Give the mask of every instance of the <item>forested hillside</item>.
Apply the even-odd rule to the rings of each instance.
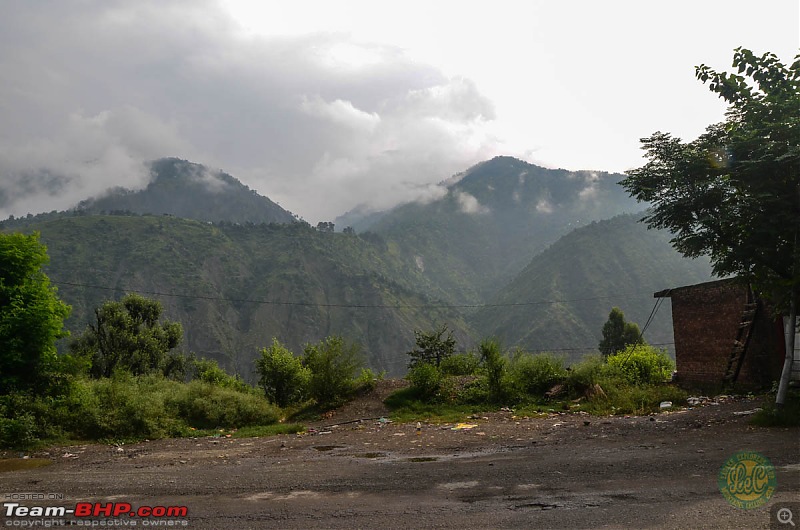
[[[639,220],[641,216],[623,215],[575,230],[538,255],[484,307],[470,317],[470,321],[480,334],[497,336],[507,345],[536,350],[564,349],[566,355],[575,358],[598,345],[602,326],[613,306],[620,307],[628,319],[644,325],[656,301],[652,293],[663,289],[706,281],[712,276],[708,259],[689,260],[680,256],[669,244],[670,235],[666,232],[649,230]],[[665,300],[644,338],[652,343],[664,343],[673,340],[670,304]]]
[[[39,231],[52,259],[47,272],[73,311],[66,325],[73,331],[81,331],[103,299],[120,297],[131,290],[162,300],[167,316],[184,324],[186,348],[200,355],[218,358],[224,366],[250,377],[255,352],[276,337],[299,352],[303,344],[336,334],[361,344],[371,367],[396,374],[405,371],[405,353],[413,343],[413,329],[428,327],[431,322],[448,322],[467,343],[466,326],[457,312],[437,306],[437,288],[419,275],[391,258],[379,240],[370,242],[354,235],[320,232],[303,223],[241,226],[228,223],[221,225],[163,216],[94,216],[70,217],[28,225],[24,231]]]
[[[617,184],[622,175],[599,172],[574,172],[546,169],[509,157],[498,157],[476,166],[449,181],[441,198],[427,203],[410,203],[396,208],[378,219],[369,229],[388,238],[408,263],[418,267],[425,276],[448,291],[455,302],[478,303],[486,301],[517,274],[534,256],[559,238],[577,227],[622,213],[639,211],[642,207],[628,197]]]

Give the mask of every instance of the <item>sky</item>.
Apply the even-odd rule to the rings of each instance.
[[[693,77],[695,65],[706,64],[718,71],[730,71],[734,48],[742,46],[756,53],[773,52],[789,65],[800,48],[800,4],[795,0],[675,0],[668,2],[572,0],[425,1],[381,2],[372,1],[117,0],[5,0],[0,11],[0,218],[67,208],[116,186],[139,189],[151,178],[142,162],[171,155],[223,170],[312,223],[331,219],[353,208],[381,209],[426,196],[435,184],[491,156],[510,155],[544,167],[621,172],[643,165],[640,139],[660,130],[690,141],[724,117],[725,104]]]

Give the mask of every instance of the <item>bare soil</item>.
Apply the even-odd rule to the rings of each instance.
[[[450,528],[770,528],[770,513],[787,502],[800,502],[800,428],[756,428],[747,423],[760,401],[741,398],[721,399],[719,403],[646,416],[602,417],[555,413],[542,417],[521,417],[508,410],[468,418],[468,424],[422,424],[394,424],[377,419],[389,415],[381,401],[401,383],[384,381],[373,394],[365,395],[313,425],[309,434],[243,439],[219,437],[152,441],[123,446],[92,445],[55,448],[29,456],[50,459],[53,465],[0,473],[0,496],[23,493],[64,494],[63,501],[14,500],[24,506],[75,506],[76,502],[127,503],[138,506],[187,506],[189,516],[168,518],[174,525],[200,529],[295,528]],[[721,496],[717,483],[718,470],[731,455],[744,450],[758,452],[770,459],[777,472],[777,491],[765,506],[748,511],[733,507]],[[120,518],[89,518],[116,526],[147,526],[151,519],[124,517]],[[0,519],[8,527],[33,518],[8,517]]]

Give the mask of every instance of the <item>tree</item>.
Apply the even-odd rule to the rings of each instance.
[[[334,336],[325,339],[316,344],[307,344],[304,348],[303,364],[310,371],[309,386],[309,393],[320,405],[327,406],[336,405],[355,390],[355,377],[362,364],[359,345],[355,344],[347,344],[342,337]]]
[[[637,324],[625,321],[624,313],[618,308],[614,307],[611,311],[607,320],[602,329],[602,334],[603,338],[598,345],[600,352],[607,357],[625,349],[631,345],[644,344],[644,340]]]
[[[749,282],[760,292],[767,295],[782,308],[789,307],[793,326],[800,284],[800,252],[797,245],[800,228],[800,54],[788,69],[774,54],[766,53],[760,57],[743,48],[736,48],[732,65],[740,74],[719,73],[704,65],[696,67],[696,77],[729,104],[725,122],[708,127],[705,133],[689,144],[660,131],[642,141],[649,163],[630,172],[621,184],[636,199],[652,203],[651,211],[644,219],[650,228],[669,229],[673,234],[672,244],[686,257],[709,256],[716,276],[736,275]],[[785,368],[781,384],[789,378]],[[787,347],[787,363],[791,364],[790,352]]]
[[[420,330],[414,330],[416,349],[406,353],[412,358],[409,362],[409,368],[412,368],[418,364],[423,363],[428,363],[432,364],[438,368],[443,360],[453,355],[455,351],[456,342],[453,336],[453,332],[448,329],[446,323],[429,332],[424,332]]]
[[[285,407],[303,398],[306,394],[310,378],[310,370],[302,365],[302,361],[280,343],[277,339],[273,339],[272,345],[268,348],[262,348],[260,358],[256,358],[256,370],[259,375],[259,382],[265,393],[267,399],[281,407]]]
[[[121,369],[136,375],[158,372],[163,373],[167,367],[169,352],[180,344],[183,334],[182,326],[178,323],[169,321],[158,323],[163,310],[160,302],[131,293],[126,295],[120,302],[108,301],[95,310],[95,322],[89,325],[86,331],[70,345],[71,351],[78,356],[88,357],[91,361],[90,375],[97,378],[110,377],[115,370]]]
[[[29,234],[0,234],[0,395],[19,390],[43,391],[47,389],[58,363],[55,341],[69,334],[63,328],[63,323],[71,308],[58,298],[56,289],[41,268],[49,261],[46,248],[39,240],[39,233]]]

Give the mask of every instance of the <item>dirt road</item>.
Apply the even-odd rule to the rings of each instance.
[[[789,501],[800,501],[800,430],[751,428],[746,412],[758,406],[754,401],[739,400],[645,417],[598,417],[554,414],[543,418],[516,417],[512,412],[499,412],[469,420],[471,427],[454,430],[455,425],[423,425],[418,435],[415,424],[392,424],[373,420],[329,426],[380,411],[380,406],[354,406],[316,426],[317,434],[253,439],[204,438],[147,442],[120,448],[98,445],[54,449],[44,456],[56,463],[37,469],[0,473],[0,495],[25,493],[64,494],[63,501],[15,500],[21,506],[74,506],[77,502],[126,503],[132,506],[186,506],[188,515],[161,519],[93,517],[115,527],[160,525],[203,529],[292,528],[452,528],[770,528],[770,511]],[[777,490],[767,505],[750,511],[732,507],[720,493],[716,478],[722,464],[736,452],[757,451],[770,459],[777,472]],[[1,524],[16,527],[37,517],[7,517]],[[800,524],[800,515],[795,508],[794,523]]]

